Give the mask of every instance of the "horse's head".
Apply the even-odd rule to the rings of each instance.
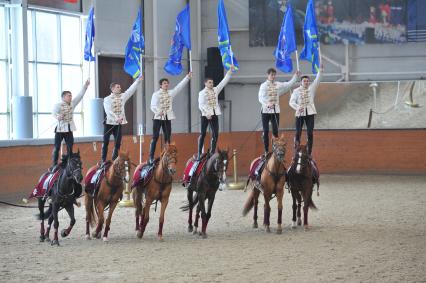
[[[272,150],[275,157],[279,162],[283,162],[285,158],[286,146],[286,142],[282,133],[281,136],[277,138],[273,137],[272,140]]]
[[[114,160],[112,168],[113,168],[114,172],[114,174],[117,178],[124,179],[126,175],[126,172],[129,172],[129,163],[130,165],[129,152],[127,151],[120,151],[117,158]]]
[[[293,159],[293,163],[296,164],[296,173],[300,174],[303,170],[305,168],[306,168],[309,163],[309,157],[307,147],[306,145],[298,145],[296,149],[295,155],[294,155]]]
[[[75,182],[79,183],[81,182],[83,178],[82,171],[82,164],[80,156],[80,151],[76,152],[78,153],[73,153],[69,154],[66,163],[66,173],[68,178],[71,178],[75,180]]]
[[[177,155],[177,149],[176,144],[172,143],[170,144],[166,144],[166,145],[161,155],[161,161],[163,168],[163,170],[167,170],[169,175],[173,175],[176,173]]]
[[[228,166],[229,162],[229,157],[228,155],[229,149],[225,150],[222,150],[218,148],[218,149],[217,153],[212,156],[211,158],[215,158],[213,165],[213,168],[216,173],[216,174],[219,179],[220,183],[225,183],[226,181],[226,173]]]

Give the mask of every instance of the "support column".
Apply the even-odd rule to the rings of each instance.
[[[87,126],[87,134],[91,136],[103,135],[103,122],[104,118],[103,99],[101,98],[95,98],[88,100],[85,104],[85,123]]]

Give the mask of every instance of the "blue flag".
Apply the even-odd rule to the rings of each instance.
[[[92,53],[92,49],[95,35],[94,16],[94,8],[93,6],[90,10],[87,22],[86,28],[85,39],[84,56],[84,60],[89,61],[95,61],[95,57]]]
[[[237,71],[239,67],[239,65],[233,53],[232,50],[229,33],[229,28],[228,26],[226,13],[224,5],[223,0],[219,0],[218,9],[218,35],[219,49],[221,54],[222,60],[223,65],[226,70],[230,70],[232,63]]]
[[[291,57],[291,53],[297,50],[294,27],[293,17],[293,13],[291,4],[289,3],[287,7],[287,10],[283,19],[282,25],[274,55],[276,59],[276,67],[280,70],[284,72],[292,72],[293,68]]]
[[[182,66],[181,61],[183,48],[185,47],[189,50],[191,50],[190,24],[190,9],[188,4],[178,15],[176,19],[175,33],[173,35],[171,47],[169,53],[169,57],[168,61],[164,64],[164,70],[168,73],[172,75],[179,75],[182,71]]]
[[[313,0],[309,0],[307,7],[304,26],[303,30],[304,34],[304,48],[300,55],[300,59],[310,61],[312,64],[312,71],[314,74],[318,72],[319,68],[319,50],[318,52],[319,44],[319,38],[314,7]]]
[[[142,65],[141,56],[143,53],[145,45],[144,44],[144,38],[142,32],[141,23],[142,19],[141,14],[141,9],[139,9],[137,17],[133,26],[131,35],[127,44],[125,51],[125,57],[124,70],[135,79],[141,75],[141,63]]]

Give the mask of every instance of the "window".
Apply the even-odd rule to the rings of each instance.
[[[78,94],[83,84],[82,53],[82,26],[80,17],[36,10],[28,10],[28,16],[29,79],[29,92],[33,99],[34,123],[34,138],[52,138],[55,124],[55,120],[51,114],[54,103],[61,101],[61,92],[65,90],[71,91],[74,97]],[[74,133],[75,136],[83,136],[83,123],[82,102],[74,111],[74,119],[77,129]]]
[[[0,5],[0,139],[9,139],[10,121],[10,109],[9,105],[10,95],[9,70],[8,37],[7,33],[8,27],[8,11],[5,7]]]

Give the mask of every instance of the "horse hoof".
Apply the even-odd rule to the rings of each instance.
[[[189,234],[191,232],[193,232],[193,227],[192,226],[188,226],[188,230]]]
[[[258,229],[258,223],[253,223],[253,226],[252,227],[256,229],[257,227]]]
[[[41,242],[44,242],[45,240],[45,236],[43,235],[42,234],[39,238],[40,243]]]
[[[277,229],[277,234],[282,234],[282,229]]]
[[[68,236],[68,234],[67,234],[65,229],[64,228],[61,232],[61,236],[64,238]]]
[[[304,225],[304,231],[306,231],[310,230],[310,226],[306,225]]]
[[[163,237],[159,235],[158,238],[159,242],[164,242],[164,241]]]
[[[104,243],[108,242],[108,238],[107,237],[103,237],[103,242],[106,242]]]
[[[293,221],[292,224],[292,229],[296,229],[297,227],[297,225],[295,221]]]
[[[89,234],[86,234],[85,237],[86,240],[91,240],[91,238]]]
[[[201,233],[201,235],[203,239],[207,239],[207,237],[208,237],[206,233]]]
[[[143,234],[139,229],[137,232],[137,236],[140,240],[142,238]]]
[[[266,226],[266,232],[269,233],[271,232],[269,225],[267,228]]]
[[[60,246],[59,243],[59,241],[58,240],[54,240],[51,242],[51,246],[58,245],[56,246]]]
[[[198,234],[197,228],[195,228],[195,230],[193,232],[194,235]]]
[[[298,226],[301,226],[302,224],[301,218],[298,218],[297,223]]]

